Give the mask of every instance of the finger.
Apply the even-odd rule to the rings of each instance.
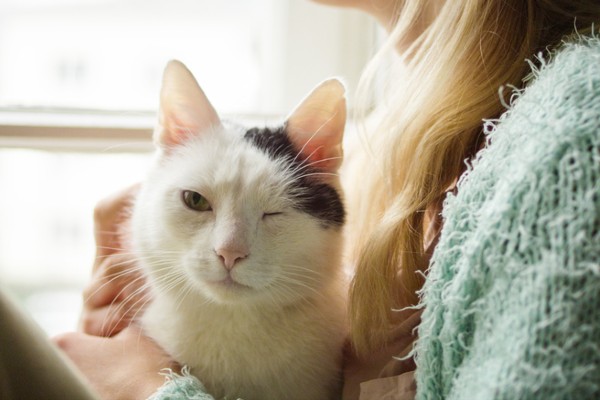
[[[134,323],[132,323],[127,327],[114,336],[115,338],[123,340],[128,340],[133,337],[134,338],[140,338],[145,337],[142,328]]]
[[[51,342],[52,342],[66,353],[72,353],[74,349],[80,341],[88,338],[88,335],[75,332],[66,332],[50,338]]]
[[[97,246],[97,256],[102,256],[113,253],[120,246],[119,241],[118,229],[119,225],[127,216],[126,210],[130,208],[132,202],[139,189],[140,184],[135,184],[109,196],[100,201],[96,206],[94,210],[94,233]]]
[[[141,279],[136,282],[132,282],[118,293],[114,295],[107,295],[109,303],[102,306],[92,306],[89,304],[85,304],[81,317],[81,329],[85,332],[106,336],[111,336],[126,326],[133,320],[139,316],[147,304],[151,297],[147,285],[143,284]]]
[[[123,308],[123,304],[119,303],[113,305],[95,309],[83,314],[80,320],[80,330],[85,333],[90,335],[106,337],[114,336],[130,325],[136,310]]]
[[[145,284],[145,280],[140,272],[134,264],[131,256],[120,254],[116,254],[107,256],[102,259],[89,285],[83,290],[84,306],[91,308],[103,306],[108,304],[118,298],[123,299],[125,298]]]

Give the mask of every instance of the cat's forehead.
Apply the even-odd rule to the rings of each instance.
[[[236,125],[223,125],[212,132],[208,132],[188,141],[172,159],[173,163],[178,165],[173,167],[179,171],[178,175],[190,185],[218,187],[235,189],[237,191],[265,186],[272,186],[278,182],[285,180],[286,175],[280,158],[273,156],[248,138],[248,132],[252,131]],[[283,131],[280,136],[285,137]]]

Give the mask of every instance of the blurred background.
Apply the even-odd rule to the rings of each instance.
[[[374,51],[380,34],[372,21],[354,11],[324,7],[305,0],[0,0],[0,287],[14,295],[50,335],[75,329],[81,302],[80,291],[89,278],[94,255],[92,215],[95,202],[109,194],[142,179],[152,157],[151,132],[155,119],[162,69],[169,59],[181,59],[194,74],[220,114],[261,124],[285,116],[317,83],[335,74],[348,84],[350,99],[364,65]]]

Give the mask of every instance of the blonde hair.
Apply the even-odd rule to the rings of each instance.
[[[350,242],[353,249],[356,272],[350,291],[351,338],[358,354],[366,354],[386,344],[393,324],[393,310],[417,304],[428,262],[423,247],[423,230],[425,209],[437,202],[462,171],[465,159],[475,153],[482,130],[482,119],[498,117],[503,110],[498,88],[507,84],[521,86],[528,69],[525,59],[531,59],[537,52],[558,44],[565,35],[576,30],[584,34],[600,16],[600,7],[595,0],[464,0],[445,2],[432,22],[403,54],[401,73],[393,82],[393,89],[387,94],[383,117],[368,138],[370,151],[378,157],[364,157],[360,182],[348,195],[354,222]],[[387,54],[422,21],[429,0],[406,0],[398,13],[399,19],[389,39],[364,73],[357,95],[368,105],[368,89],[373,87]]]

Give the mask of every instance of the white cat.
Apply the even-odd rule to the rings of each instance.
[[[244,128],[238,125],[222,122],[191,74],[181,63],[172,60],[165,69],[161,98],[159,126],[154,134],[159,156],[135,203],[132,222],[132,238],[135,251],[152,284],[153,299],[142,319],[143,328],[181,364],[189,366],[215,398],[254,400],[321,400],[339,398],[343,341],[345,337],[345,281],[341,267],[342,227],[345,219],[337,173],[342,157],[341,143],[344,130],[346,110],[343,85],[335,79],[323,82],[299,105],[280,128]]]

